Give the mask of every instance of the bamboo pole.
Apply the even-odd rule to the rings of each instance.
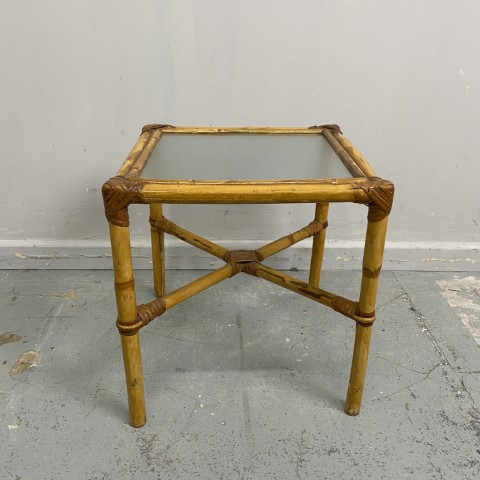
[[[130,416],[130,426],[137,428],[142,427],[146,422],[146,415],[142,366],[139,333],[130,336],[120,335],[121,339],[122,351],[127,387]]]
[[[363,326],[357,322],[351,369],[346,402],[345,403],[345,411],[348,415],[355,416],[360,413],[361,403],[363,394],[368,358],[372,327]]]
[[[375,305],[380,271],[382,264],[388,217],[376,222],[369,221],[367,229],[363,261],[363,271],[360,295],[357,312],[359,316],[369,318],[375,316]],[[364,386],[372,327],[363,325],[357,321],[353,356],[349,383],[345,408],[345,412],[350,415],[359,415]]]
[[[357,165],[338,141],[334,135],[327,128],[321,133],[331,146],[337,155],[352,175],[354,177],[360,177],[365,176],[363,172]]]
[[[363,260],[363,271],[359,302],[359,311],[366,315],[369,315],[375,312],[375,307],[380,271],[382,266],[386,234],[388,222],[388,216],[381,220],[374,222],[368,221]]]
[[[309,278],[309,284],[313,286],[318,287],[320,283],[321,270],[323,261],[324,249],[326,234],[326,230],[324,227],[321,232],[317,234],[313,237],[311,260]],[[317,203],[315,210],[315,220],[323,225],[327,224],[329,204],[327,203]]]
[[[376,177],[377,175],[375,171],[363,156],[349,140],[339,132],[334,132],[333,135],[347,152],[350,156],[364,173],[368,177]]]
[[[174,134],[254,134],[277,135],[293,134],[302,135],[316,135],[321,134],[324,130],[320,127],[316,128],[294,127],[260,127],[256,126],[236,127],[211,127],[189,126],[162,126],[161,130],[163,133]]]
[[[167,310],[187,299],[222,281],[232,276],[233,270],[230,265],[224,265],[224,266],[198,279],[171,292],[164,297],[165,306]]]
[[[164,237],[164,232],[152,225],[162,219],[163,215],[163,211],[162,204],[154,203],[156,204],[150,204],[150,220],[152,224],[151,231],[152,254],[154,289],[155,296],[158,298],[165,295],[165,260]]]
[[[125,176],[130,170],[147,143],[151,136],[151,131],[142,133],[134,146],[123,163],[119,170],[117,171],[116,176]]]
[[[157,228],[161,231],[172,235],[179,239],[212,255],[223,260],[228,252],[229,250],[216,244],[177,225],[169,220],[163,218],[158,224]]]
[[[275,182],[255,181],[230,182],[224,181],[190,181],[186,180],[168,181],[148,180],[141,186],[141,195],[146,203],[153,203],[157,202],[185,204],[203,204],[290,203],[354,202],[359,203],[367,203],[369,200],[362,186],[368,187],[369,181],[364,176],[359,182],[354,179],[327,180],[323,179],[311,181],[294,181],[284,180]]]
[[[115,290],[119,323],[130,324],[136,322],[137,315],[136,300],[130,242],[129,228],[116,225],[109,223],[112,251],[115,285]],[[126,379],[130,417],[130,424],[134,427],[140,427],[144,425],[146,420],[143,379],[139,337],[138,333],[131,336],[121,335],[121,341]]]
[[[135,162],[131,168],[125,176],[128,178],[138,178],[145,166],[152,153],[160,138],[162,134],[162,129],[157,129],[159,130],[154,130],[145,146],[141,152],[137,157]]]
[[[283,250],[288,248],[296,243],[312,236],[312,234],[308,226],[293,233],[276,240],[268,244],[263,246],[256,250],[258,254],[260,254],[263,259],[265,259]]]
[[[289,275],[266,266],[262,264],[257,264],[255,270],[255,275],[294,292],[327,306],[332,307],[332,302],[336,296],[329,292],[310,285]]]

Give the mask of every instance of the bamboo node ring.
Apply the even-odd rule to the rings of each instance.
[[[370,269],[366,267],[363,267],[362,272],[363,272],[363,276],[367,278],[374,279],[378,278],[380,274],[382,266],[378,267],[380,268],[374,269]]]
[[[357,308],[356,315],[355,313],[354,319],[356,323],[364,327],[371,327],[375,321],[376,319],[376,312],[374,311],[369,313],[365,313],[361,311]]]

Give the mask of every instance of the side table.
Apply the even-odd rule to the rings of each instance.
[[[106,181],[103,187],[104,207],[110,230],[118,317],[117,325],[121,338],[130,414],[130,425],[141,428],[146,422],[144,390],[139,335],[140,329],[175,305],[220,282],[241,272],[265,279],[331,308],[356,322],[356,333],[345,410],[348,415],[356,415],[360,412],[372,328],[375,318],[375,304],[384,248],[388,217],[392,207],[394,187],[390,181],[379,178],[358,150],[345,138],[337,125],[325,125],[306,128],[233,127],[180,127],[158,124],[145,126],[137,142],[115,176]],[[305,227],[255,250],[229,250],[178,225],[163,216],[162,204],[272,204],[277,203],[312,203],[316,205],[314,219]],[[358,301],[353,301],[319,288],[329,206],[330,202],[353,202],[367,205],[368,211],[361,286]],[[133,203],[150,205],[150,216],[155,299],[146,304],[137,305],[130,242],[128,206]],[[184,286],[167,293],[165,287],[165,232],[224,261],[225,265]],[[305,282],[265,265],[262,261],[308,237],[313,237],[309,282]]]

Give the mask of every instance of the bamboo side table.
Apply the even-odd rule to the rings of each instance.
[[[373,169],[353,145],[345,138],[337,124],[299,128],[244,127],[240,128],[176,127],[169,125],[147,125],[143,129],[139,139],[115,176],[103,184],[104,207],[110,230],[118,317],[117,326],[121,337],[131,423],[132,427],[142,427],[146,421],[143,378],[139,337],[140,329],[175,305],[220,282],[241,272],[265,279],[331,308],[356,322],[356,333],[345,411],[349,415],[359,414],[364,384],[372,326],[375,320],[376,295],[382,262],[388,217],[392,207],[394,188],[392,182],[377,177]],[[162,204],[271,204],[275,203],[316,203],[314,220],[305,227],[255,250],[228,250],[179,226],[163,216]],[[328,213],[329,202],[353,202],[367,205],[368,212],[361,287],[358,301],[352,301],[319,288]],[[150,215],[155,299],[146,304],[137,305],[130,242],[128,206],[133,203],[150,205]],[[225,265],[186,285],[168,293],[165,289],[164,238],[165,232],[225,261]],[[308,237],[313,237],[309,282],[305,282],[264,265],[263,260]],[[183,178],[186,171],[190,179]]]

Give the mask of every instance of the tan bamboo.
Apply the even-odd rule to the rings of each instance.
[[[380,271],[382,264],[388,217],[376,222],[368,221],[363,261],[363,271],[361,288],[358,306],[358,312],[359,316],[371,317],[375,315],[375,305]],[[345,408],[345,412],[350,415],[359,415],[363,393],[372,327],[357,323],[353,356],[348,390]]]
[[[359,311],[367,315],[374,313],[380,272],[382,265],[384,252],[384,248],[388,222],[388,216],[381,220],[373,222],[369,220],[367,228],[363,260],[363,271],[361,287],[359,299]]]
[[[368,177],[375,177],[377,176],[375,171],[363,156],[349,140],[339,132],[333,132],[333,134],[338,141],[341,145],[364,173]]]
[[[263,259],[265,259],[309,237],[312,235],[308,227],[305,227],[289,235],[283,237],[257,249],[257,251]]]
[[[210,188],[219,186],[223,186],[235,188],[241,186],[246,185],[252,188],[256,188],[265,186],[270,187],[279,185],[291,188],[296,186],[305,187],[314,185],[319,187],[330,186],[344,187],[353,186],[357,188],[362,185],[367,186],[371,184],[371,180],[364,177],[354,178],[338,178],[332,179],[328,178],[310,179],[287,179],[273,180],[269,179],[243,180],[197,180],[175,179],[168,180],[162,179],[143,179],[139,181],[139,185],[146,187],[151,187],[173,185],[177,188],[182,188],[189,185],[204,186]]]
[[[115,289],[118,313],[117,325],[122,334],[121,339],[128,393],[131,425],[138,427],[145,423],[145,408],[139,334],[129,335],[166,310],[241,271],[263,278],[332,308],[357,322],[355,342],[345,411],[352,416],[359,413],[365,378],[372,324],[375,319],[375,303],[384,245],[387,221],[384,217],[390,210],[393,187],[389,182],[365,178],[377,176],[370,165],[348,140],[336,128],[246,127],[174,127],[166,125],[156,125],[147,127],[116,174],[122,178],[110,179],[104,186],[105,211],[109,220],[115,276]],[[162,134],[201,134],[323,135],[352,175],[353,179],[274,180],[230,181],[209,180],[205,181],[138,179]],[[316,203],[315,222],[256,251],[229,251],[162,218],[162,205],[158,203],[254,203]],[[353,202],[371,205],[365,245],[362,282],[359,302],[354,302],[318,288],[326,233],[318,227],[326,223],[329,202]],[[152,253],[156,295],[160,298],[145,305],[136,305],[135,293],[126,207],[129,203],[151,203],[152,235]],[[228,262],[225,266],[165,295],[164,260],[164,235],[165,231]],[[263,265],[259,261],[272,255],[314,234],[309,284]]]
[[[115,285],[115,290],[119,323],[129,324],[136,323],[137,311],[129,231],[129,227],[122,227],[109,223],[112,251]],[[121,335],[121,340],[127,387],[130,416],[130,422],[133,427],[139,427],[144,426],[146,419],[142,367],[139,337],[138,333],[128,337]]]
[[[169,182],[152,180],[148,180],[140,190],[146,203],[161,202],[167,203],[192,204],[206,203],[210,204],[267,203],[299,203],[346,202],[367,203],[368,198],[361,185],[368,185],[368,180],[364,178],[365,182],[355,182],[351,179],[327,180],[322,180],[306,182],[299,181],[263,182],[243,182],[173,181]]]
[[[154,285],[154,292],[156,297],[161,297],[165,295],[165,260],[164,237],[164,232],[152,226],[151,229],[152,257]],[[150,217],[151,221],[156,222],[160,220],[163,216],[163,211],[162,204],[150,204]]]
[[[147,143],[151,136],[151,131],[142,133],[120,168],[115,175],[120,176],[125,176],[130,170]]]
[[[229,250],[214,243],[179,226],[172,222],[168,221],[165,226],[164,232],[172,235],[212,255],[221,259],[224,259],[226,254],[227,254]],[[162,229],[161,223],[158,228]]]
[[[360,177],[364,176],[363,170],[361,170],[334,136],[327,128],[321,133],[331,146],[337,155],[344,164],[353,177]]]
[[[154,130],[145,146],[138,156],[135,162],[131,168],[125,176],[128,178],[138,178],[145,166],[152,153],[160,138],[162,134],[162,129],[157,129],[159,130]]]
[[[121,339],[122,350],[125,374],[126,378],[130,416],[130,426],[137,428],[142,427],[146,422],[146,415],[142,366],[141,354],[139,337],[139,333],[130,336],[120,335]]]
[[[255,269],[255,275],[294,292],[330,307],[331,307],[333,301],[336,296],[329,292],[310,285],[291,276],[262,264],[258,264]]]
[[[200,278],[169,293],[163,298],[165,303],[166,309],[169,309],[181,302],[228,278],[231,276],[233,271],[231,265],[224,265],[224,266]]]
[[[324,249],[326,234],[326,230],[325,228],[313,237],[311,260],[309,278],[309,284],[313,286],[318,287],[320,283],[321,270],[323,261]],[[317,203],[315,210],[315,220],[323,225],[327,223],[329,204],[327,203]]]
[[[357,322],[351,369],[346,402],[345,403],[345,412],[349,415],[354,416],[360,414],[361,403],[363,394],[368,358],[372,327],[362,325]]]
[[[287,134],[308,135],[318,135],[324,130],[320,127],[316,128],[292,127],[260,127],[256,126],[236,127],[206,127],[184,126],[169,126],[160,128],[163,133],[176,134],[254,134],[283,135]]]

